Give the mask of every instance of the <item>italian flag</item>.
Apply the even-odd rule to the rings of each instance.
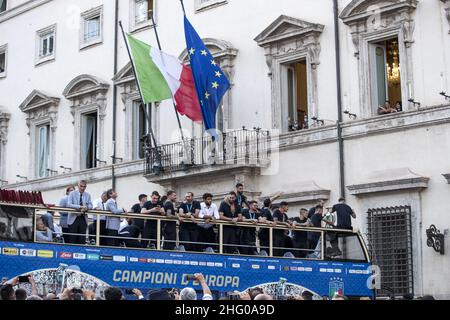
[[[127,34],[127,39],[130,50],[132,60],[135,70],[138,84],[141,90],[144,100],[144,104],[162,101],[173,98],[175,102],[178,112],[195,122],[202,122],[203,118],[195,87],[194,79],[191,68],[183,64],[180,60],[173,56],[167,54]]]

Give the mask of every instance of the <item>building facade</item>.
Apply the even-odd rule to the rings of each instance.
[[[182,144],[171,100],[142,107],[125,45],[116,22],[121,21],[125,31],[156,47],[155,25],[159,34],[163,50],[187,62],[180,1],[144,0],[0,0],[0,177],[2,188],[41,190],[47,203],[57,203],[67,186],[83,178],[89,181],[88,191],[95,196],[115,185],[121,206],[132,206],[140,193],[173,189],[181,196],[188,190],[199,196],[207,191],[216,195],[218,202],[238,182],[244,182],[249,197],[258,200],[283,191],[281,199],[290,202],[290,215],[295,216],[301,207],[310,207],[322,198],[332,205],[343,193],[358,215],[355,225],[366,235],[371,250],[384,275],[384,284],[399,293],[432,294],[439,298],[450,298],[450,286],[446,272],[450,266],[450,258],[428,247],[426,230],[433,224],[444,234],[447,247],[450,224],[448,196],[450,190],[450,104],[443,95],[450,89],[450,0],[337,0],[337,20],[332,0],[184,0],[186,13],[232,84],[218,113],[219,128],[225,133],[213,164],[200,126],[182,117],[182,127],[189,143]],[[143,147],[142,137],[149,133],[150,126],[159,145],[163,146],[163,172],[156,172]],[[399,112],[387,113],[381,109],[387,102]]]

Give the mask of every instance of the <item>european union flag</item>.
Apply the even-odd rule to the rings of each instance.
[[[185,15],[184,20],[186,42],[197,93],[199,98],[205,126],[205,130],[216,129],[216,113],[224,95],[230,87],[229,81],[219,66],[215,61],[212,55],[188,20]]]

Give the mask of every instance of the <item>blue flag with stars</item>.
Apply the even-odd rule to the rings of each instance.
[[[184,20],[186,42],[196,89],[200,104],[206,130],[216,129],[216,113],[226,92],[230,88],[230,84],[227,78],[219,66],[215,61],[212,55],[199,36],[185,15]]]

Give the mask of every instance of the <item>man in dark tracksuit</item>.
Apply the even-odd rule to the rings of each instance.
[[[241,212],[241,208],[236,202],[236,192],[231,192],[220,205],[219,210],[220,219],[226,221],[236,223],[239,221],[239,215]],[[236,226],[223,226],[223,243],[224,253],[233,254],[238,253],[238,249],[236,245],[240,244],[239,243],[238,234],[239,228]]]
[[[164,239],[163,250],[174,250],[176,246],[176,236],[177,221],[165,221],[163,231]],[[164,204],[164,208],[166,215],[168,218],[176,216],[176,211],[175,206],[177,195],[175,191],[169,191],[167,194],[168,199]]]
[[[197,225],[194,221],[198,216],[201,209],[200,202],[193,200],[194,196],[193,192],[188,192],[185,197],[185,202],[182,203],[179,209],[180,225],[180,241],[187,251],[198,251],[199,247],[198,243],[198,232]],[[193,222],[183,222],[189,219]]]

